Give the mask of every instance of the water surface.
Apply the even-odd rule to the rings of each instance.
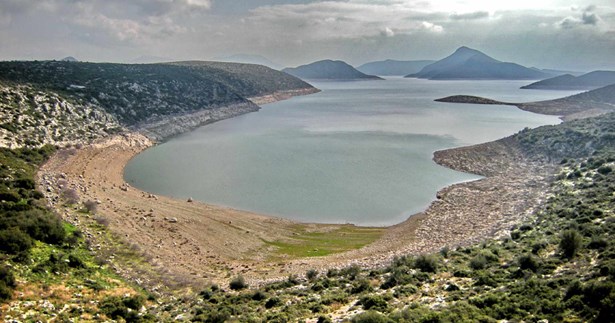
[[[313,84],[323,92],[266,105],[261,111],[214,123],[173,138],[136,156],[125,169],[125,178],[129,183],[146,191],[181,198],[191,197],[201,201],[307,222],[348,223],[363,225],[389,225],[401,222],[409,216],[426,208],[440,189],[452,183],[475,179],[479,176],[457,172],[440,166],[432,161],[433,151],[489,141],[510,135],[524,128],[559,123],[558,118],[530,113],[508,106],[457,104],[434,102],[436,98],[458,94],[478,95],[509,102],[524,102],[562,97],[574,93],[563,91],[524,90],[517,89],[529,82],[507,81],[438,81],[392,78],[385,81],[325,82]]]

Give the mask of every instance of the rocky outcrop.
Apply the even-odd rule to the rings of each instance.
[[[33,147],[39,147],[48,144],[62,147],[70,145],[86,144],[98,139],[120,131],[121,127],[117,119],[94,102],[81,102],[69,98],[55,91],[45,90],[26,84],[16,85],[0,81],[0,147],[18,148],[26,146]]]

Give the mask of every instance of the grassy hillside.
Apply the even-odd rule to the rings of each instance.
[[[283,73],[261,66],[245,64],[194,62],[186,62],[170,64],[123,64],[47,61],[29,62],[0,62],[0,80],[20,84],[27,83],[38,89],[52,91],[82,104],[95,104],[114,116],[124,125],[134,125],[156,116],[162,116],[188,112],[229,104],[247,102],[248,97],[263,95],[278,91],[311,88],[309,84]]]
[[[615,245],[612,238],[615,233],[615,151],[612,142],[615,129],[615,114],[522,131],[509,140],[517,143],[530,159],[554,159],[560,166],[545,200],[526,221],[512,228],[509,236],[465,247],[444,248],[439,253],[400,257],[384,268],[366,269],[355,266],[319,272],[311,269],[301,276],[289,276],[286,280],[257,287],[249,286],[241,276],[230,277],[228,286],[213,285],[191,296],[160,300],[161,306],[146,300],[148,294],[136,291],[128,297],[94,295],[95,301],[84,314],[131,320],[157,320],[188,319],[205,322],[239,321],[244,322],[282,322],[309,319],[325,322],[344,318],[352,322],[465,322],[528,321],[609,322],[615,320]],[[21,267],[26,276],[12,275],[25,278],[33,267]],[[6,255],[13,269],[16,256]],[[64,257],[75,252],[65,248]],[[145,305],[137,312],[134,304]]]

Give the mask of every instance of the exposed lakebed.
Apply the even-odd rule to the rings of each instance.
[[[149,192],[181,198],[191,197],[201,201],[305,222],[350,223],[361,225],[392,225],[403,221],[409,216],[426,208],[440,189],[450,184],[480,178],[475,175],[457,172],[435,164],[432,160],[433,151],[489,141],[510,135],[524,128],[559,123],[559,118],[525,112],[510,106],[440,103],[432,100],[455,94],[469,94],[510,102],[522,102],[552,99],[576,93],[567,91],[519,90],[528,81],[432,81],[413,79],[392,78],[385,81],[334,82],[313,83],[323,92],[266,105],[261,111],[221,121],[173,138],[136,156],[125,168],[125,179],[132,185]]]

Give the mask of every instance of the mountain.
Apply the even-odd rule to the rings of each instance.
[[[517,80],[528,79],[545,79],[554,75],[525,67],[514,63],[502,62],[495,59],[479,51],[465,47],[460,47],[451,55],[432,64],[426,66],[417,73],[408,75],[405,77],[412,77],[435,80],[444,80],[467,79],[471,80],[490,79]]]
[[[272,61],[265,57],[260,55],[246,54],[236,54],[234,55],[221,57],[217,57],[213,59],[215,61],[250,64],[254,64],[266,66],[273,69],[280,70],[282,69],[282,66]]]
[[[369,62],[364,64],[356,68],[358,70],[363,73],[372,75],[393,76],[402,76],[419,72],[424,67],[435,62],[432,60],[415,60],[405,61],[386,59],[388,60]]]
[[[601,87],[612,84],[615,84],[615,71],[594,71],[589,73],[578,76],[574,76],[569,74],[562,75],[547,79],[521,87],[523,89],[539,89],[562,90],[588,90]]]
[[[147,55],[142,55],[130,61],[130,63],[141,64],[146,64],[159,63],[177,61],[171,58],[157,56]]]
[[[61,60],[61,61],[68,62],[78,62],[78,60],[72,56],[68,56],[62,59]]]
[[[295,68],[286,68],[281,71],[303,79],[317,79],[340,80],[354,80],[383,79],[377,76],[364,74],[345,62],[337,60],[322,60],[310,64],[299,66]]]

